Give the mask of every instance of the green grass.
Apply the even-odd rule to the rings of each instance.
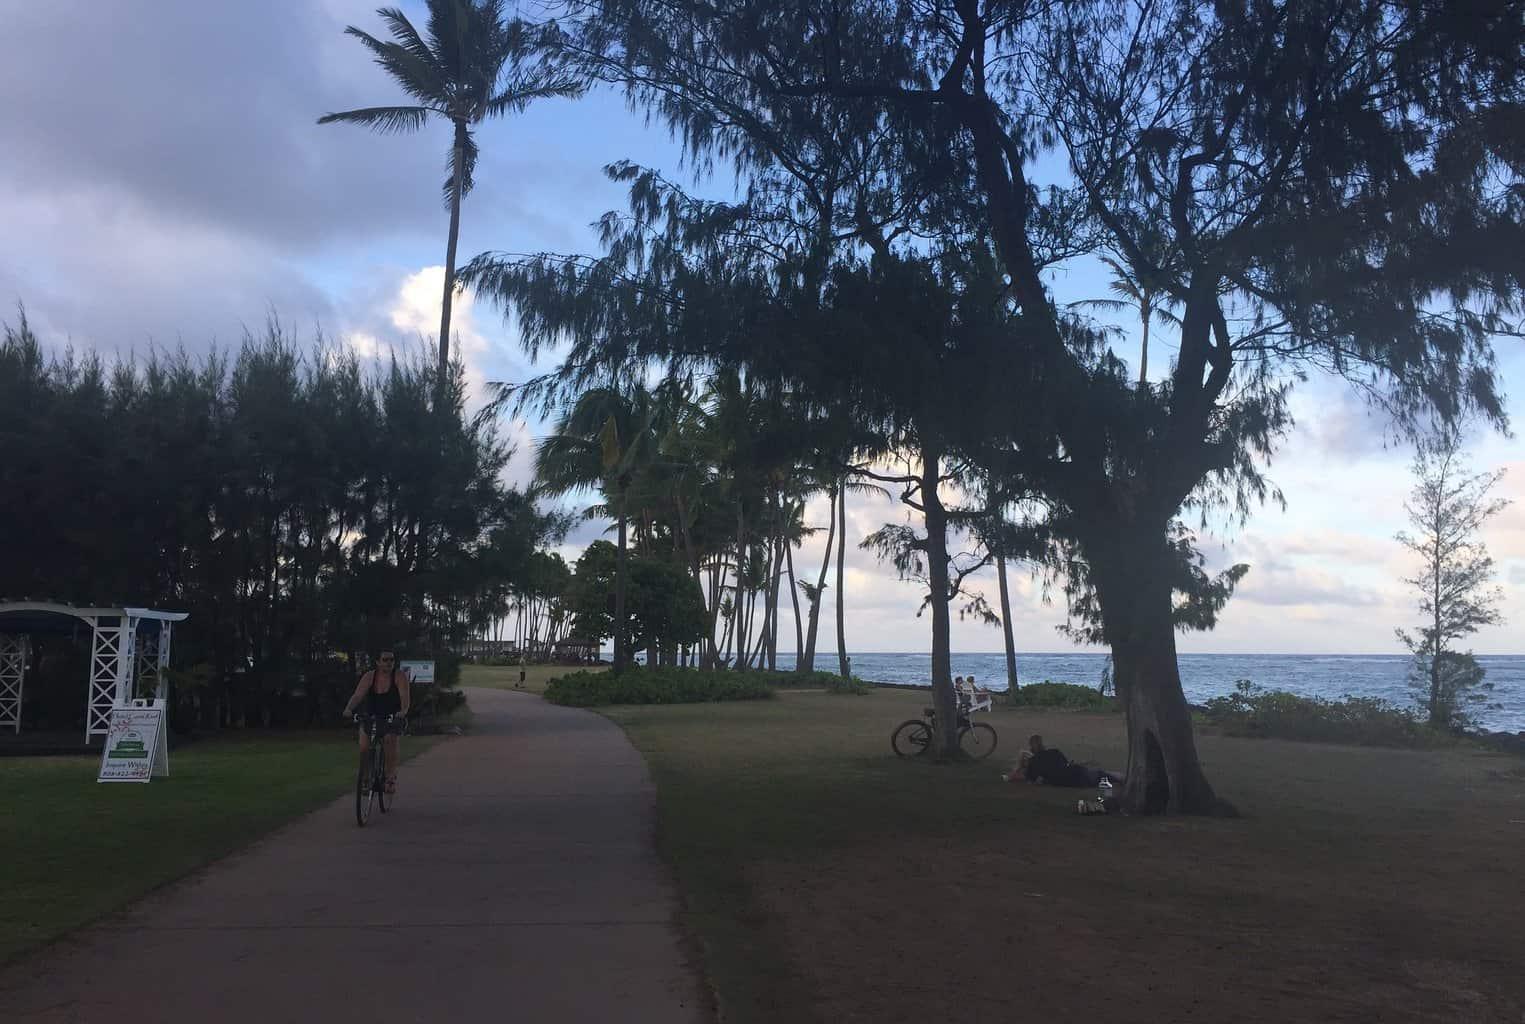
[[[0,964],[119,908],[150,891],[242,847],[289,820],[335,799],[353,785],[356,760],[352,732],[246,735],[205,740],[170,752],[170,777],[143,784],[97,784],[98,758],[2,758],[0,765],[0,855],[5,882],[0,887]],[[404,757],[416,755],[440,740],[424,736],[404,741]]]
[[[579,707],[594,707],[611,705],[696,703],[739,700],[773,699],[776,695],[774,686],[760,674],[667,667],[652,668],[632,668],[619,672],[575,672],[551,681],[544,691],[545,699],[556,704]]]
[[[843,701],[823,692],[782,693],[779,700],[722,704],[612,707],[600,711],[623,726],[647,759],[658,787],[659,847],[676,872],[685,897],[686,925],[704,946],[706,967],[728,1019],[743,1023],[809,1019],[810,996],[790,970],[787,940],[757,903],[747,876],[750,865],[768,861],[808,862],[822,852],[892,839],[911,827],[950,833],[988,818],[996,809],[992,799],[948,799],[950,787],[970,788],[994,778],[1008,759],[1000,751],[988,761],[936,767],[899,761],[892,755],[888,739],[897,722],[918,714],[928,695],[884,690],[872,701]],[[1001,740],[1015,758],[1017,738],[1014,731],[1002,731]]]
[[[1095,711],[1122,711],[1121,704],[1114,698],[1102,695],[1095,687],[1046,680],[1040,683],[1030,683],[998,698],[1011,706],[1039,708],[1064,708]]]
[[[1414,1009],[1413,1020],[1456,1019],[1449,1001],[1469,999],[1508,1016],[1517,986],[1511,960],[1496,951],[1518,945],[1517,901],[1507,898],[1520,827],[1502,822],[1525,818],[1518,759],[1463,751],[1408,751],[1231,738],[1203,729],[1198,747],[1217,790],[1246,812],[1242,820],[1077,817],[1075,791],[1000,782],[1028,734],[1039,732],[1074,759],[1117,768],[1126,750],[1124,717],[1114,713],[998,707],[984,718],[999,730],[1000,747],[989,761],[940,765],[891,755],[889,733],[928,702],[925,693],[882,690],[871,700],[846,701],[820,693],[783,693],[774,701],[606,707],[647,759],[658,788],[658,843],[684,894],[683,924],[703,948],[705,969],[729,1022],[933,1020],[961,1002],[980,1007],[981,1018],[1146,1019],[1120,1012],[1150,990],[1150,1019],[1330,1019],[1354,1004]],[[1460,963],[1479,965],[1453,987],[1432,980]],[[1096,972],[1098,946],[1105,946],[1107,970]]]

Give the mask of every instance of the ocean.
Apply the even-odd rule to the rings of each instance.
[[[1237,680],[1246,679],[1263,688],[1331,699],[1351,696],[1380,698],[1401,706],[1412,706],[1416,697],[1407,684],[1408,658],[1402,655],[1184,654],[1178,656],[1184,691],[1188,701],[1197,702],[1232,692]],[[1525,655],[1477,656],[1494,688],[1486,704],[1472,713],[1481,729],[1511,732],[1525,730]],[[1097,686],[1108,656],[1100,652],[1078,653],[1018,653],[1017,662],[1019,683],[1058,681]],[[931,657],[926,653],[859,652],[852,655],[852,672],[859,677],[880,682],[929,685]],[[996,691],[1007,688],[1004,653],[953,653],[952,670],[955,675],[974,675],[980,685]],[[837,670],[836,651],[817,655],[816,667],[829,671]],[[779,651],[779,668],[794,668],[794,655]]]

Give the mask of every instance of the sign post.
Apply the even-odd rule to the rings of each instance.
[[[431,660],[400,661],[399,668],[407,672],[412,682],[418,684],[433,684],[435,680],[435,661]]]
[[[130,705],[113,707],[106,736],[98,782],[133,782],[148,783],[154,775],[165,776],[169,775],[167,750],[164,701],[139,701]]]

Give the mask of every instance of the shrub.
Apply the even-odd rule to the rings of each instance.
[[[569,706],[589,707],[619,704],[667,704],[774,698],[775,694],[763,673],[701,670],[670,667],[643,668],[631,667],[617,674],[613,672],[576,672],[553,680],[547,685],[544,696],[553,703]],[[771,673],[779,677],[785,673]]]
[[[806,674],[810,680],[809,685],[823,687],[828,693],[837,694],[858,695],[858,696],[871,694],[874,689],[872,684],[855,676],[844,678],[839,674],[817,672]]]
[[[1222,728],[1227,735],[1388,746],[1422,746],[1444,741],[1445,735],[1428,727],[1410,711],[1379,699],[1349,697],[1335,701],[1261,689],[1248,680],[1238,680],[1233,694],[1208,700],[1202,712],[1207,721]]]
[[[1102,695],[1095,687],[1045,680],[1044,682],[1022,686],[1008,695],[1008,701],[1012,706],[1115,711],[1120,710],[1120,705],[1114,698]]]

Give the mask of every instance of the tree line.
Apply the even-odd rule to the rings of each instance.
[[[0,528],[24,554],[0,565],[0,595],[85,605],[135,605],[191,612],[175,633],[177,724],[186,727],[316,721],[336,712],[364,655],[386,644],[427,657],[483,630],[505,613],[536,549],[558,525],[502,481],[510,450],[498,433],[496,406],[467,414],[459,365],[447,383],[445,415],[437,415],[431,401],[438,387],[430,357],[371,365],[321,338],[306,347],[276,322],[232,351],[199,356],[159,352],[109,363],[97,355],[47,355],[22,314],[0,340],[0,486],[9,497],[0,510]],[[40,637],[27,690],[31,713],[60,728],[82,713],[88,646]]]

